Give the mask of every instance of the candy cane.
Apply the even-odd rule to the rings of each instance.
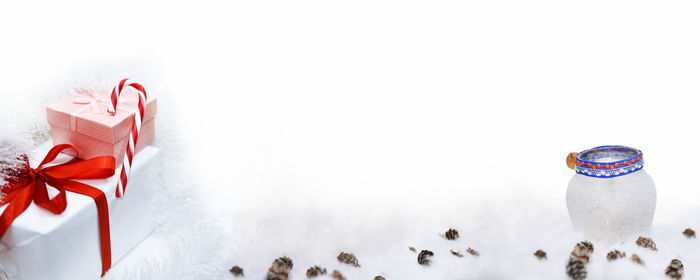
[[[146,91],[142,85],[128,79],[124,79],[116,86],[115,86],[111,94],[111,107],[108,108],[108,112],[112,115],[116,114],[117,101],[122,92],[125,87],[131,87],[138,91],[139,98],[138,107],[138,112],[135,113],[132,119],[132,125],[121,170],[116,192],[116,197],[122,197],[126,187],[135,149],[141,127],[147,99]]]

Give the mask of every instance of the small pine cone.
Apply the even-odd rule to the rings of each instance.
[[[313,278],[321,275],[325,275],[327,271],[326,269],[318,266],[313,266],[308,269],[306,273],[308,279],[309,278]]]
[[[631,257],[631,260],[636,263],[642,265],[644,265],[643,259],[642,261],[641,259],[637,254],[633,254]]]
[[[342,252],[338,255],[337,259],[339,262],[349,264],[354,266],[355,267],[360,267],[359,261],[358,260],[354,254],[343,252]]]
[[[695,231],[689,228],[687,228],[687,229],[683,231],[683,234],[688,238],[694,238],[696,237],[695,232]]]
[[[676,279],[680,279],[683,277],[684,267],[681,261],[677,259],[673,259],[669,265],[665,270],[666,275],[667,275],[671,278]]]
[[[293,263],[292,259],[286,256],[283,256],[283,257],[276,259],[274,263],[278,263],[288,268],[288,270],[291,270],[293,267]]]
[[[625,252],[622,252],[617,250],[613,250],[608,253],[607,256],[608,261],[618,260],[616,259],[621,258],[627,257],[626,256]]]
[[[467,249],[467,253],[468,253],[473,256],[479,256],[480,254],[479,252],[475,250],[470,247]]]
[[[654,242],[651,238],[645,237],[641,237],[641,236],[636,240],[636,244],[641,247],[646,248],[648,248],[654,251],[657,251],[657,248]]]
[[[571,252],[571,256],[572,256],[581,260],[585,263],[587,264],[589,261],[590,257],[594,250],[593,244],[588,241],[584,241],[576,244],[573,251]]]
[[[547,259],[547,253],[545,251],[541,250],[537,250],[534,254],[539,260],[546,259]]]
[[[581,259],[574,257],[570,257],[568,263],[566,267],[566,272],[569,277],[574,280],[582,280],[586,278],[587,276],[586,267],[585,269],[585,264]]]
[[[449,240],[455,240],[459,238],[459,234],[457,230],[450,228],[445,232],[444,237]]]
[[[409,250],[415,253],[416,252],[417,252],[415,247],[411,246],[409,246]]]
[[[387,280],[382,276],[377,276],[373,279],[376,280]]]
[[[242,268],[236,265],[230,269],[230,271],[233,275],[237,277],[242,276],[244,276],[244,272]]]
[[[289,277],[289,273],[293,267],[293,261],[288,257],[284,256],[275,260],[272,265],[269,269],[266,279],[269,280],[287,280]]]
[[[346,280],[346,279],[338,270],[334,270],[332,274],[332,278],[338,280]]]
[[[454,256],[459,257],[463,257],[464,255],[457,251],[451,250],[450,251]]]
[[[287,280],[289,279],[289,275],[287,274],[278,274],[271,272],[268,271],[267,275],[265,279],[266,280]]]
[[[435,254],[431,251],[427,250],[422,250],[418,255],[417,260],[420,265],[424,265],[426,266],[430,265],[431,262],[430,257],[431,257]]]
[[[576,246],[579,250],[588,252],[589,255],[593,253],[594,251],[594,247],[592,243],[588,241],[583,241],[578,243],[577,242]]]

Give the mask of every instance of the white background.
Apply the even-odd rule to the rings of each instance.
[[[698,276],[700,271],[689,262],[700,258],[683,249],[680,231],[690,226],[700,230],[697,170],[700,73],[700,5],[692,1],[191,1],[0,1],[0,107],[5,128],[19,133],[31,126],[44,126],[43,106],[79,83],[111,83],[127,76],[142,80],[150,93],[160,96],[159,125],[179,131],[159,141],[182,141],[186,153],[181,168],[199,182],[191,186],[211,217],[220,218],[224,233],[223,251],[214,253],[228,266],[240,264],[252,279],[260,279],[273,259],[286,253],[295,259],[294,279],[303,279],[305,269],[316,264],[340,270],[353,280],[383,274],[389,279],[563,278],[566,255],[581,237],[570,229],[563,195],[572,172],[563,163],[567,153],[605,144],[622,144],[644,150],[647,170],[657,184],[658,202],[652,235],[661,249],[657,256],[647,256],[646,267],[606,264],[603,248],[589,275],[595,278],[637,274],[645,278],[663,278],[663,269],[674,256],[684,258],[687,273]],[[437,252],[434,267],[418,267],[408,245]],[[361,270],[339,265],[333,258],[341,250],[353,251],[360,258]],[[458,259],[449,255],[448,248],[465,250],[468,245],[483,252],[480,258]],[[452,226],[461,230],[462,240],[448,244],[437,235]],[[531,254],[540,247],[551,253],[548,262],[536,262]]]

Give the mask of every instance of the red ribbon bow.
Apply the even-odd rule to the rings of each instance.
[[[102,277],[111,266],[111,252],[108,207],[105,194],[100,190],[86,184],[75,181],[72,179],[96,179],[112,177],[115,171],[115,158],[110,156],[102,156],[87,160],[80,160],[75,158],[65,163],[44,168],[45,164],[52,162],[63,150],[72,149],[77,150],[74,146],[67,144],[61,144],[52,148],[37,168],[31,168],[25,155],[25,167],[10,181],[8,186],[2,189],[4,196],[0,202],[0,206],[9,204],[0,217],[0,238],[4,235],[14,220],[28,208],[32,201],[40,207],[49,211],[54,214],[61,214],[67,207],[66,191],[88,196],[93,199],[97,207],[100,237],[102,264]],[[49,198],[47,184],[56,188],[60,193],[53,198]]]

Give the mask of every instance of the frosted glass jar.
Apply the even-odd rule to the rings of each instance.
[[[611,245],[635,238],[648,233],[652,223],[656,202],[656,190],[653,180],[643,169],[644,162],[642,152],[636,149],[622,146],[601,146],[577,154],[575,159],[574,168],[576,173],[569,183],[566,196],[567,206],[571,221],[575,230],[583,232],[585,238],[591,240]]]

